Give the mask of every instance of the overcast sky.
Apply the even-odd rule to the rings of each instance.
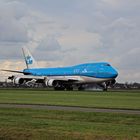
[[[108,62],[119,71],[119,77],[116,79],[120,82],[140,82],[140,11],[140,0],[0,0],[0,64],[0,68],[21,70],[21,69],[25,68],[21,48],[25,46],[29,48],[40,66],[41,67],[46,67],[65,66],[88,62]]]

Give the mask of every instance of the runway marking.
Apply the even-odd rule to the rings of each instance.
[[[140,114],[140,110],[136,110],[122,109],[113,109],[97,108],[82,107],[72,106],[65,106],[55,105],[39,104],[25,104],[9,103],[0,103],[0,108],[23,108],[38,109],[56,110],[72,111],[90,112],[95,112],[110,113],[116,113],[131,114]]]

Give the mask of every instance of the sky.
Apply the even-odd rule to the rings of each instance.
[[[0,0],[0,69],[4,69],[21,70],[26,68],[23,58],[21,48],[26,47],[30,50],[37,61],[40,67],[55,67],[72,65],[89,62],[108,62],[119,71],[119,75],[116,81],[121,82],[140,82],[140,15],[139,17],[140,9],[140,0],[35,0]],[[8,73],[1,72],[4,77]]]

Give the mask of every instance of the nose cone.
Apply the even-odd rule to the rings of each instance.
[[[111,78],[116,78],[118,76],[118,72],[113,68],[112,68],[111,72],[111,76],[110,74]]]
[[[109,66],[105,67],[107,66],[100,68],[98,72],[97,74],[96,72],[96,78],[106,78],[109,79],[107,78],[111,79],[109,78],[114,79],[118,76],[118,73],[113,67]]]

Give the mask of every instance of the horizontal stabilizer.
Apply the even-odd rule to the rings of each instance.
[[[17,73],[21,73],[27,75],[31,73],[29,73],[20,71],[10,70],[1,69],[1,71],[12,72]]]

